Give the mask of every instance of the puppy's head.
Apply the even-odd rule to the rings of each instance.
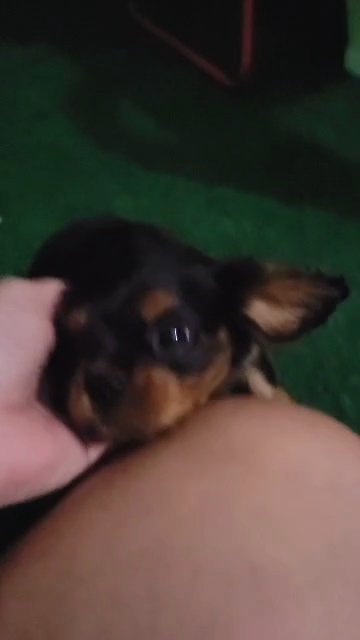
[[[84,305],[71,292],[60,310],[62,328],[67,332],[79,364],[71,380],[67,410],[74,428],[86,438],[109,438],[120,443],[135,440],[146,440],[176,424],[215,395],[224,393],[239,376],[245,379],[256,371],[265,343],[291,340],[323,323],[339,302],[347,296],[347,288],[343,278],[329,277],[321,273],[309,274],[272,265],[262,265],[250,259],[226,264],[196,265],[166,275],[153,273],[137,274],[130,283],[102,299]]]

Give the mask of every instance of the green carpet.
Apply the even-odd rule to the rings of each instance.
[[[228,94],[186,64],[150,50],[123,51],[73,56],[57,49],[39,45],[5,45],[0,51],[1,98],[0,103],[0,200],[1,204],[0,263],[1,273],[21,272],[39,243],[63,223],[81,215],[108,209],[130,217],[161,223],[187,239],[217,255],[243,253],[326,269],[347,276],[353,295],[325,327],[301,341],[278,352],[276,358],[284,386],[301,401],[331,413],[360,430],[360,297],[360,182],[360,83],[346,79],[309,91],[291,95],[284,90]]]

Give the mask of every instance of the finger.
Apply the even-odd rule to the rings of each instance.
[[[99,460],[106,451],[107,447],[104,443],[97,443],[95,444],[91,444],[86,447],[86,457],[87,457],[84,470],[91,466]]]
[[[85,445],[68,427],[45,408],[35,403],[32,413],[34,417],[32,423],[37,432],[37,443],[43,448],[44,458],[48,460],[47,471],[44,475],[44,489],[39,488],[42,493],[64,486],[80,475],[100,459],[107,449],[109,444],[100,442],[89,445]]]
[[[32,281],[20,278],[6,278],[0,281],[0,382],[0,399],[8,405],[29,400],[37,388],[38,378],[55,340],[55,333],[52,318],[56,304],[64,287],[63,283],[57,280],[47,279]]]
[[[65,283],[60,280],[49,278],[44,278],[29,282],[34,289],[34,295],[36,295],[40,305],[41,305],[41,310],[49,316],[52,317],[56,308],[56,306],[61,296],[65,289]]]
[[[106,450],[106,444],[98,444],[86,447],[63,423],[37,404],[25,411],[0,411],[2,425],[2,447],[0,451],[0,502],[1,506],[34,498],[64,487],[98,461]]]
[[[38,315],[45,315],[45,317],[52,317],[53,312],[60,297],[65,288],[65,284],[60,280],[48,278],[34,280],[12,277],[7,277],[0,280],[0,304],[5,305],[11,308],[26,311],[30,311],[34,310]]]

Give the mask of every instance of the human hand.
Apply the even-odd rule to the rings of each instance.
[[[36,281],[13,278],[7,278],[0,281],[0,507],[48,493],[67,484],[96,461],[104,451],[104,445],[85,445],[63,424],[38,402],[37,393],[40,376],[54,343],[55,334],[52,320],[55,306],[64,287],[61,282],[48,279]]]

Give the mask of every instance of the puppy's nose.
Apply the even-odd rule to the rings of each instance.
[[[101,363],[96,363],[86,368],[84,372],[84,387],[91,401],[101,410],[105,411],[112,408],[119,400],[123,394],[126,387],[126,379],[123,373]]]

